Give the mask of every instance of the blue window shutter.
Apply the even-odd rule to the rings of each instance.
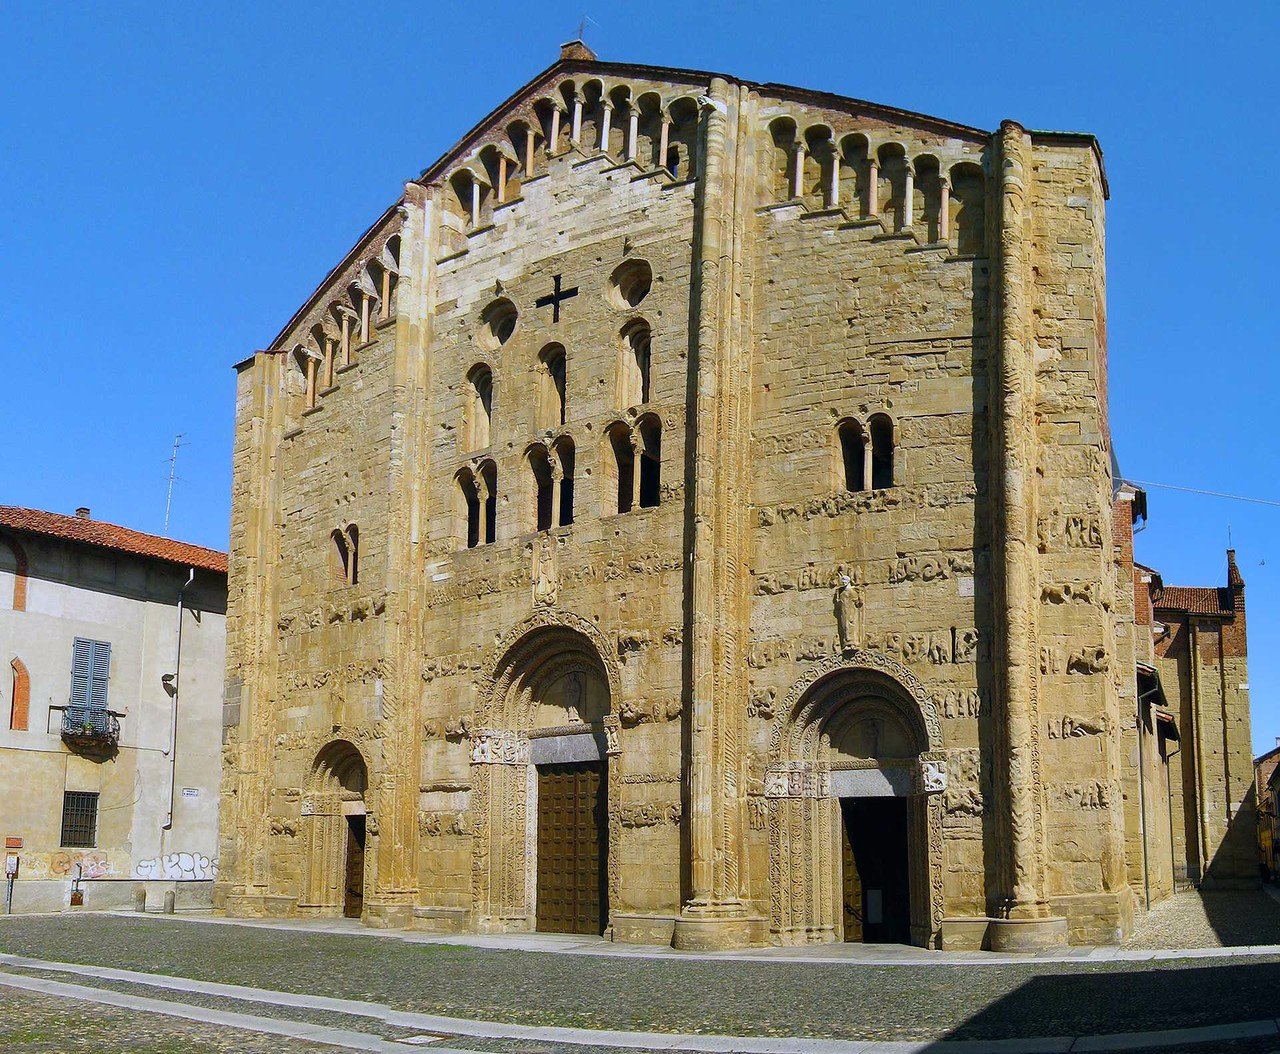
[[[71,695],[70,704],[74,706],[106,709],[111,647],[110,643],[77,638],[74,642]]]
[[[110,643],[104,642],[94,642],[92,665],[92,680],[90,694],[90,705],[96,708],[105,710],[107,706],[108,687],[111,647]]]
[[[88,706],[90,698],[93,646],[95,642],[76,638],[74,643],[71,693],[70,703],[74,706]]]

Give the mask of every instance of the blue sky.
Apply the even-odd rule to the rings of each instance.
[[[0,81],[0,286],[0,355],[6,380],[0,426],[4,471],[0,501],[67,512],[84,503],[100,518],[158,532],[163,522],[168,452],[175,433],[185,432],[171,526],[173,536],[224,548],[227,537],[234,362],[267,343],[332,265],[411,178],[510,92],[550,63],[576,30],[585,2],[489,3],[13,4],[5,6],[6,70]],[[842,93],[989,128],[1008,116],[1029,127],[1094,131],[1102,141],[1112,193],[1107,220],[1112,433],[1127,477],[1280,500],[1272,443],[1280,381],[1274,326],[1275,246],[1280,240],[1280,124],[1273,43],[1280,31],[1280,7],[1260,4],[955,4],[605,3],[595,0],[586,38],[604,59],[711,69]],[[1138,558],[1162,569],[1171,584],[1222,584],[1229,528],[1248,589],[1255,746],[1265,748],[1280,734],[1280,508],[1153,490]]]

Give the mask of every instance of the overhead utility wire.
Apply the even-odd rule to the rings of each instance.
[[[1165,489],[1200,495],[1247,502],[1269,506],[1280,507],[1280,500],[1276,500],[1230,494],[1226,493],[1156,482],[1129,479],[1125,481],[1143,487],[1152,487]]]

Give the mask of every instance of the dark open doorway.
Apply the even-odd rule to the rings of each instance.
[[[538,767],[537,886],[537,930],[547,932],[602,934],[607,920],[607,787],[604,761],[544,765]]]
[[[364,889],[365,815],[346,816],[347,830],[344,893],[343,913],[346,918],[361,918],[363,910]]]
[[[904,797],[841,798],[842,866],[845,940],[872,943],[909,943],[911,934],[908,841],[908,799]]]

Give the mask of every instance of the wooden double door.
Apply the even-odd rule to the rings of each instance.
[[[605,761],[593,761],[542,765],[537,768],[537,929],[544,932],[602,934],[607,923],[607,857],[608,853],[607,788]]]
[[[364,815],[346,816],[346,848],[344,864],[344,884],[343,915],[349,918],[361,918],[363,913],[364,891],[364,869],[366,832]]]

